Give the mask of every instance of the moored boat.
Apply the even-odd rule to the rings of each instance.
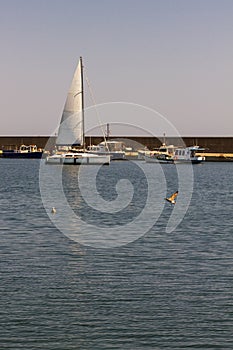
[[[122,141],[108,140],[104,141],[103,141],[97,145],[92,145],[87,148],[89,153],[100,155],[110,155],[112,161],[113,160],[124,160],[126,159],[125,152],[125,147]]]
[[[198,147],[200,146],[193,146],[189,147],[185,147],[177,148],[173,157],[174,161],[174,163],[188,163],[190,162],[194,164],[200,163],[204,161],[205,161],[205,157],[201,155],[196,155],[196,153],[204,150],[205,149]]]
[[[25,145],[21,145],[19,149],[15,148],[12,149],[11,147],[4,149],[3,147],[2,153],[2,157],[5,158],[34,158],[39,159],[41,158],[43,154],[43,150],[39,149],[38,150],[36,145],[28,145],[30,146]]]

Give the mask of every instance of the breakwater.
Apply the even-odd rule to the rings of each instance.
[[[215,153],[233,153],[233,137],[198,137],[192,136],[194,137],[183,137],[183,140],[187,147],[188,146],[198,145],[206,149],[206,152]],[[38,148],[44,148],[49,138],[48,136],[0,136],[0,149],[9,147],[16,148],[23,144],[28,145],[32,144],[36,144]],[[162,137],[154,137],[126,136],[124,137],[111,137],[111,139],[132,140],[131,144],[136,148],[138,144],[146,147],[151,150],[160,146],[161,146]],[[166,143],[176,145],[174,146],[179,146],[179,137],[166,137]],[[97,144],[103,141],[103,137],[93,136],[91,139],[91,144]],[[55,144],[56,137],[55,136],[50,139],[50,148]],[[86,137],[86,144],[89,145],[90,144],[90,138]],[[126,142],[130,146],[129,141]]]

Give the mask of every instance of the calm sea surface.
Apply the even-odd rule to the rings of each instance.
[[[39,160],[0,159],[0,349],[24,350],[119,349],[233,349],[233,163],[208,163],[193,166],[194,174],[194,190],[189,208],[183,220],[173,232],[166,234],[166,224],[172,209],[167,203],[158,221],[145,235],[129,244],[112,249],[97,249],[82,245],[69,239],[54,226],[47,215],[42,203],[39,188]],[[121,177],[129,177],[135,189],[131,204],[125,212],[102,215],[81,200],[76,180],[79,167],[69,166],[63,170],[64,186],[67,198],[71,206],[78,201],[79,211],[84,221],[103,220],[103,227],[113,227],[118,222],[122,225],[134,219],[142,210],[146,200],[147,183],[142,171],[136,171],[130,162],[117,162],[99,171],[97,189],[105,200],[116,199],[115,185]],[[169,193],[177,189],[173,166],[168,164],[164,168]],[[152,173],[160,165],[149,164]]]

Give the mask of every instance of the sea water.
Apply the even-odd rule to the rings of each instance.
[[[193,166],[194,181],[191,202],[180,223],[171,233],[167,231],[166,226],[173,207],[163,199],[163,207],[158,219],[148,231],[131,241],[113,248],[98,248],[72,240],[61,232],[49,218],[42,203],[39,185],[39,160],[0,159],[0,320],[0,349],[28,349],[59,350],[82,349],[233,349],[233,247],[232,218],[233,184],[232,179],[233,163],[206,163]],[[122,177],[131,181],[134,191],[131,202],[126,208],[109,214],[90,208],[80,192],[77,180],[78,166],[68,166],[63,169],[64,192],[74,213],[90,224],[105,228],[116,227],[116,236],[119,228],[133,221],[145,207],[148,189],[148,184],[141,168],[136,171],[134,162],[117,162],[98,170],[97,189],[102,198],[110,202],[117,199],[116,184]],[[176,190],[179,185],[172,165],[162,165],[168,194]],[[157,173],[158,164],[147,164],[150,174]]]

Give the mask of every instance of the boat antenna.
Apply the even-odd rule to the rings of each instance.
[[[102,134],[103,134],[104,142],[106,147],[109,153],[109,149],[105,135],[105,133],[103,129],[103,124],[101,122],[97,107],[96,106],[96,102],[94,98],[94,97],[90,84],[90,82],[87,76],[86,69],[85,72],[85,79],[89,90],[90,96],[92,100],[92,102],[94,106],[98,122],[100,126]]]

